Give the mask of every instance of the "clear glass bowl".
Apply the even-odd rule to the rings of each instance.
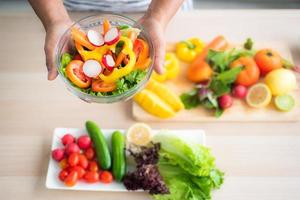
[[[143,89],[146,84],[150,78],[151,74],[153,70],[153,62],[151,64],[148,68],[147,73],[143,80],[136,85],[132,88],[123,93],[109,96],[96,96],[82,92],[82,91],[72,85],[68,79],[62,74],[60,69],[61,57],[63,53],[74,53],[75,49],[75,45],[73,40],[71,38],[71,29],[75,26],[80,28],[85,31],[92,29],[102,30],[102,24],[104,19],[108,19],[113,26],[126,25],[135,27],[141,30],[139,37],[147,41],[149,45],[150,57],[153,61],[154,58],[154,50],[152,42],[147,32],[144,27],[135,21],[127,17],[119,15],[111,14],[101,14],[89,16],[78,21],[73,24],[62,36],[56,48],[56,66],[60,76],[64,82],[68,90],[81,99],[89,103],[93,102],[98,103],[110,103],[128,100],[136,94],[139,90]]]

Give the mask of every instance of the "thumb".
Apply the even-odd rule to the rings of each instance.
[[[49,47],[49,45],[46,45],[45,48],[46,64],[46,65],[48,72],[48,80],[54,80],[57,76],[58,75],[57,70],[55,66],[54,57],[54,49],[53,47]]]
[[[155,71],[159,74],[163,74],[165,70],[164,67],[165,50],[165,43],[163,42],[156,42],[156,44],[154,46],[156,53],[155,51],[154,66]]]

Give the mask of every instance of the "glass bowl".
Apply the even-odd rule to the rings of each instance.
[[[112,103],[121,101],[125,101],[129,99],[135,95],[139,90],[143,89],[146,84],[150,78],[153,68],[154,50],[152,42],[147,32],[143,26],[137,22],[127,17],[119,15],[111,14],[99,14],[86,17],[76,22],[70,27],[68,28],[62,36],[56,48],[56,64],[59,75],[62,79],[66,86],[68,90],[76,96],[85,101],[91,103],[91,102],[100,103]],[[72,54],[75,50],[75,46],[74,42],[71,38],[71,29],[74,27],[79,27],[85,32],[91,29],[102,30],[102,24],[105,19],[109,20],[112,26],[128,25],[137,28],[141,30],[139,37],[143,39],[148,42],[149,46],[149,51],[150,57],[152,61],[150,65],[147,70],[147,73],[143,79],[136,85],[123,93],[119,94],[112,95],[106,96],[97,96],[83,92],[78,88],[72,85],[68,78],[64,76],[61,72],[60,68],[61,58],[63,53],[68,53]]]

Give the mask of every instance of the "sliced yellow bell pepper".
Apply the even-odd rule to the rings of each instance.
[[[204,44],[200,39],[196,38],[192,38],[185,41],[182,41],[176,44],[176,54],[179,59],[183,61],[188,63],[192,62],[199,53],[203,50],[204,46]]]

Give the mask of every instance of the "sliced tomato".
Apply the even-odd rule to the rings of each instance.
[[[94,80],[92,84],[92,91],[97,92],[110,92],[115,90],[116,88],[116,84],[114,83],[106,83],[101,80]]]
[[[81,88],[86,88],[90,86],[91,84],[91,78],[88,77],[84,75],[83,70],[82,72],[83,61],[79,60],[73,60],[67,65],[66,70],[66,75],[72,83]]]
[[[147,42],[141,39],[136,39],[134,43],[133,50],[135,53],[137,58],[137,62],[142,62],[149,57],[149,46]]]
[[[78,54],[76,54],[73,59],[74,60],[79,60],[83,61],[82,57]]]

